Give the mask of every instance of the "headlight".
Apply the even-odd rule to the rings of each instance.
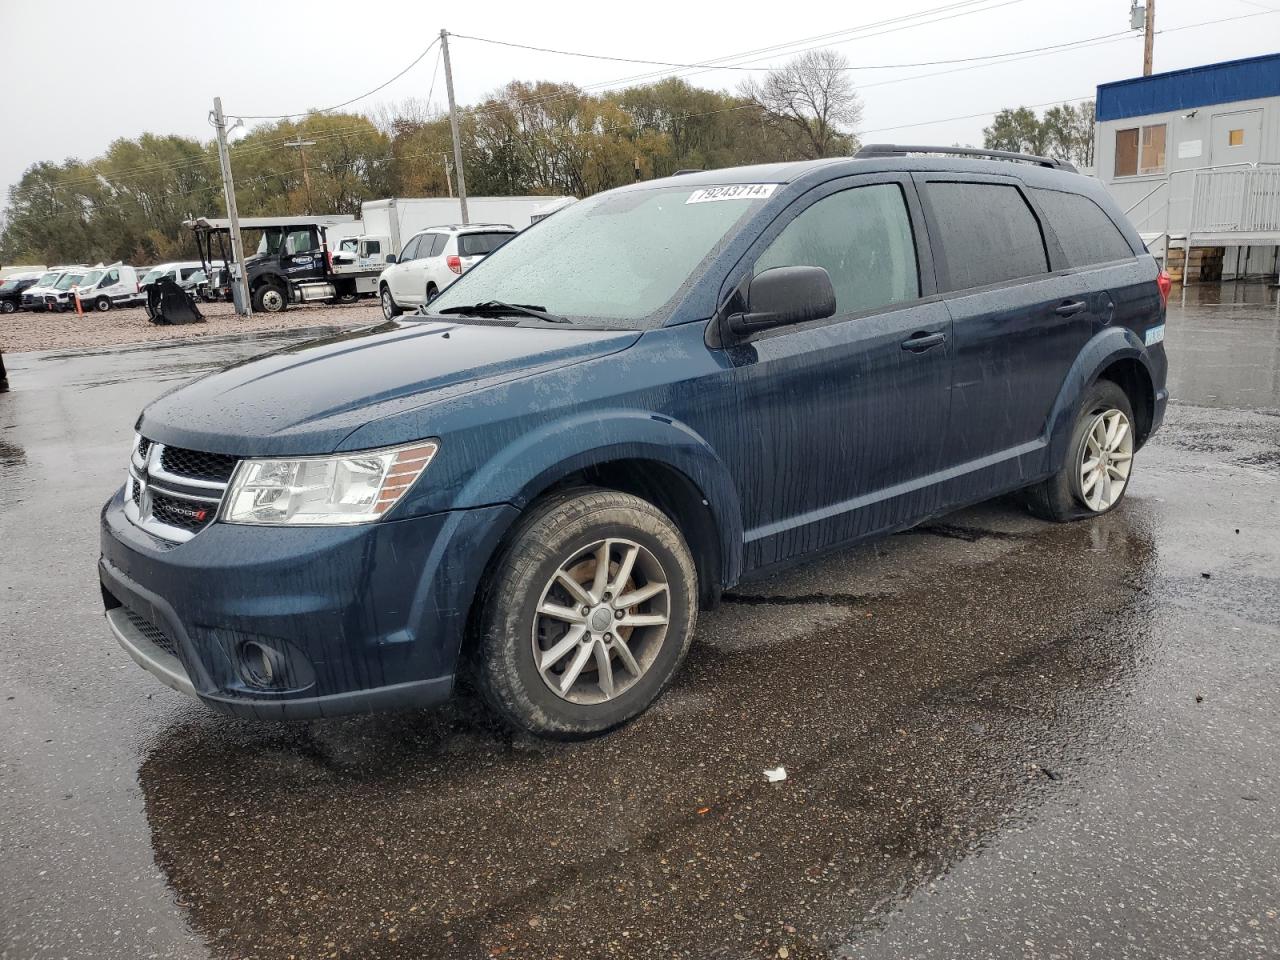
[[[424,441],[411,446],[321,457],[245,460],[240,463],[231,482],[221,520],[232,523],[286,525],[358,524],[377,520],[394,506],[429,465],[439,447],[435,441]]]

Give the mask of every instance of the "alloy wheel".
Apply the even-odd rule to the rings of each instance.
[[[575,704],[590,705],[612,700],[631,688],[652,666],[664,644],[670,621],[670,591],[667,574],[653,553],[635,541],[611,537],[583,547],[562,562],[546,584],[539,599],[532,632],[533,658],[543,682],[559,697]]]
[[[1119,409],[1111,408],[1096,415],[1086,431],[1080,457],[1080,465],[1077,478],[1079,497],[1088,508],[1096,512],[1104,512],[1118,502],[1124,491],[1131,471],[1133,452],[1133,431],[1128,417]]]

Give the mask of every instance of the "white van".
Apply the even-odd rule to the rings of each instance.
[[[73,270],[83,271],[87,268],[68,265],[54,266],[39,278],[37,282],[22,292],[21,309],[26,310],[45,310],[45,295],[57,294],[56,285],[67,273]]]
[[[118,262],[105,267],[101,265],[88,270],[77,284],[75,291],[57,290],[51,305],[58,310],[74,308],[74,294],[78,293],[83,310],[107,311],[115,307],[126,306],[143,301],[145,297],[141,290],[136,269]]]
[[[193,290],[197,284],[206,280],[204,265],[199,261],[162,263],[150,269],[142,278],[140,284],[144,298],[146,287],[163,277],[168,277],[185,290]]]

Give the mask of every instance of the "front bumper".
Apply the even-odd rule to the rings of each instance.
[[[214,523],[187,542],[176,545],[157,539],[126,520],[119,492],[102,510],[100,575],[109,626],[119,643],[137,662],[169,686],[193,695],[220,712],[260,719],[304,719],[436,704],[450,695],[467,616],[485,564],[517,511],[505,505],[348,527],[273,528]],[[246,644],[266,649],[275,660],[274,683],[266,686],[246,665]]]

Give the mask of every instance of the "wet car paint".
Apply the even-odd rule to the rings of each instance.
[[[130,529],[119,493],[103,514],[101,573],[108,607],[122,604],[171,637],[198,694],[225,708],[274,717],[328,715],[380,704],[429,706],[453,685],[464,634],[459,598],[471,595],[516,514],[502,509],[484,527],[454,523],[453,514],[509,505],[519,511],[557,485],[618,464],[656,489],[672,488],[690,510],[674,510],[695,552],[705,597],[824,550],[891,533],[931,516],[1022,487],[1054,474],[1063,464],[1082,393],[1104,372],[1130,366],[1137,442],[1159,425],[1166,397],[1164,347],[1142,337],[1164,323],[1155,263],[1148,254],[1071,270],[1050,228],[1044,228],[1051,272],[950,295],[945,268],[935,276],[924,225],[932,201],[914,187],[933,177],[990,174],[991,165],[936,161],[805,163],[765,201],[752,207],[670,301],[657,329],[630,331],[395,321],[251,360],[167,394],[143,409],[137,429],[150,442],[240,457],[319,454],[390,447],[430,438],[440,446],[427,479],[408,489],[385,523],[418,528],[398,540],[454,559],[425,569],[457,571],[455,576],[385,577],[396,565],[370,560],[353,596],[324,573],[298,581],[314,537],[316,557],[331,556],[329,532],[275,529],[271,536],[295,546],[252,568],[263,598],[280,597],[278,612],[257,622],[237,580],[200,572],[228,570],[255,539],[241,528],[226,525],[174,550]],[[713,290],[718,305],[801,208],[836,192],[870,184],[891,187],[911,210],[920,274],[919,299],[874,312],[769,330],[713,348],[721,317],[707,322],[702,303]],[[239,680],[240,643],[256,636],[317,682],[267,689]],[[1140,239],[1094,182],[1060,171],[1028,168],[1006,182],[1084,192],[1110,208],[1133,251],[1142,251]],[[347,555],[383,556],[392,531],[351,527]],[[468,535],[461,545],[424,536],[441,513]],[[907,348],[906,339],[922,329],[954,340],[922,354]],[[745,168],[711,176],[761,176],[757,168]],[[464,280],[493,267],[517,240]],[[1067,318],[1059,312],[1095,301],[1093,308]],[[399,608],[380,603],[384,595],[405,597]]]
[[[563,747],[507,737],[467,698],[434,712],[279,726],[230,722],[155,684],[105,638],[91,578],[92,524],[104,485],[115,485],[129,442],[128,414],[179,377],[260,351],[262,344],[231,341],[138,352],[8,356],[13,393],[0,397],[0,752],[0,953],[7,957],[672,957],[1007,957],[1266,957],[1278,950],[1280,677],[1280,333],[1275,302],[1198,305],[1195,287],[1186,308],[1171,302],[1172,408],[1164,430],[1141,453],[1126,506],[1098,523],[1051,527],[1000,501],[740,589],[700,622],[698,640],[674,688],[636,724],[600,741]],[[769,785],[762,772],[781,763],[789,779]]]

